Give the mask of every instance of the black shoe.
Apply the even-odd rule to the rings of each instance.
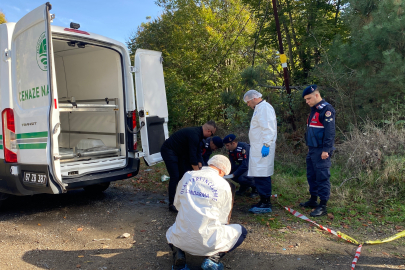
[[[185,268],[186,266],[186,260],[185,253],[180,249],[174,246],[173,247],[173,264],[172,269],[175,270],[180,270]]]
[[[249,197],[251,198],[255,198],[259,196],[260,196],[255,187],[252,187],[252,190]]]
[[[318,207],[320,205],[315,201],[310,200],[304,203],[300,203],[299,206],[301,207],[308,208],[312,208],[310,209]]]
[[[251,208],[258,207],[260,208],[263,204],[266,204],[271,206],[270,197],[268,197],[260,196],[260,201],[258,203],[251,205]]]
[[[169,211],[176,213],[178,213],[178,211],[174,205],[173,204],[169,204]]]
[[[315,210],[310,213],[310,216],[313,217],[319,217],[327,214],[327,209],[326,205],[319,205]]]
[[[271,203],[267,202],[263,202],[259,205],[257,204],[250,209],[249,208],[249,212],[256,214],[261,214],[268,213],[272,212],[272,207]]]
[[[249,187],[247,186],[240,186],[239,190],[235,192],[235,195],[240,196],[245,196],[247,191],[248,191]]]

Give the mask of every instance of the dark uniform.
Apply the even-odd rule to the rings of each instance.
[[[250,149],[250,145],[246,143],[242,142],[238,142],[236,149],[233,151],[229,151],[229,158],[232,166],[231,170],[231,174],[233,174],[233,180],[240,184],[240,191],[243,191],[250,187],[254,188],[255,186],[252,178],[247,176],[248,170],[249,159]]]
[[[203,130],[201,126],[199,127],[194,127],[184,128],[171,135],[163,144],[161,148],[161,154],[170,177],[168,192],[169,194],[169,207],[173,204],[177,186],[184,173],[192,169],[192,165],[198,166],[199,158],[201,156],[200,143],[203,139]]]
[[[200,162],[201,162],[203,166],[207,166],[207,163],[212,153],[212,148],[211,150],[210,144],[212,137],[208,137],[210,138],[205,139],[204,138],[200,144],[200,148],[201,154]]]
[[[320,196],[321,204],[327,205],[326,204],[330,196],[330,178],[331,156],[334,149],[335,127],[335,111],[333,107],[323,99],[322,101],[312,107],[310,114],[307,120],[307,128],[305,137],[307,146],[310,148],[306,158],[307,168],[307,178],[309,186],[309,190],[312,198]],[[321,159],[322,152],[326,152],[330,155],[327,159]]]

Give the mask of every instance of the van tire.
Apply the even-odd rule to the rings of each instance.
[[[97,193],[101,193],[105,191],[110,185],[110,182],[105,182],[107,183],[103,183],[92,185],[87,186],[83,188],[86,192],[94,194]]]
[[[4,193],[1,193],[0,191],[0,208],[3,202],[4,201],[11,195]]]

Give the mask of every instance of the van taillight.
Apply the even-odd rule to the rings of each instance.
[[[3,110],[2,115],[3,138],[4,157],[6,162],[10,162],[14,163],[17,162],[17,146],[15,133],[15,129],[14,114],[12,109],[8,108],[7,108]]]
[[[137,122],[136,121],[136,111],[133,111],[132,114],[132,128],[135,129],[136,127]]]
[[[132,126],[133,132],[136,128],[137,123],[136,120],[136,111],[132,111]],[[137,135],[135,132],[133,135],[133,150],[137,150]]]

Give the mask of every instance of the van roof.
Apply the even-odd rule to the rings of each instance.
[[[51,25],[51,29],[52,33],[59,33],[64,35],[75,36],[82,38],[91,39],[108,43],[113,44],[126,49],[126,45],[116,40],[103,36],[82,30],[78,29],[74,29],[66,27],[57,26]]]

